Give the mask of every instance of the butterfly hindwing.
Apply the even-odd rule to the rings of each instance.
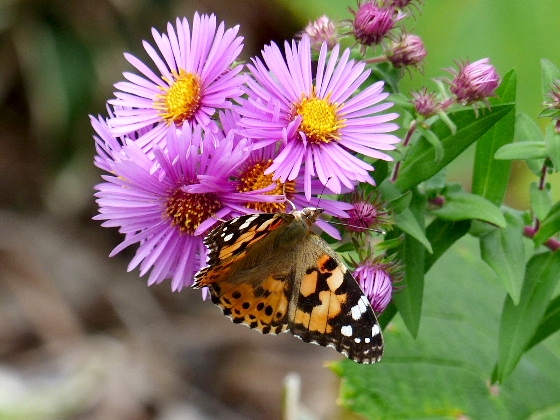
[[[222,309],[223,313],[235,323],[242,323],[263,333],[277,334],[288,330],[288,314],[289,298],[291,294],[291,282],[280,276],[269,276],[262,283],[255,286],[248,283],[239,283],[223,282],[211,285],[210,290],[212,301]]]
[[[225,222],[210,233],[204,240],[209,249],[207,267],[203,268],[196,276],[194,287],[209,287],[212,300],[235,323],[241,323],[265,333],[275,334],[286,331],[288,327],[287,322],[288,307],[293,281],[294,273],[289,271],[267,270],[261,267],[265,258],[260,258],[254,248],[259,248],[257,244],[266,237],[269,241],[271,233],[285,225],[293,216],[289,215],[261,214],[254,214],[241,217]]]

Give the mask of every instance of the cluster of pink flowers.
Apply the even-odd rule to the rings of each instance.
[[[153,30],[154,45],[144,41],[144,47],[153,64],[148,64],[129,54],[124,55],[137,72],[122,74],[126,80],[115,84],[115,97],[108,101],[108,116],[91,117],[97,152],[94,162],[105,173],[96,193],[99,212],[95,219],[103,221],[103,227],[117,227],[125,239],[111,252],[112,256],[130,246],[138,246],[128,270],[139,267],[141,275],[149,273],[148,284],[155,284],[170,278],[173,291],[192,285],[194,274],[206,263],[204,236],[221,221],[248,213],[290,211],[287,200],[299,208],[318,205],[318,194],[341,194],[354,191],[359,183],[372,183],[373,162],[378,159],[392,160],[388,153],[400,140],[391,133],[398,128],[394,121],[398,115],[386,111],[391,107],[382,82],[364,85],[370,73],[365,64],[350,59],[350,50],[341,51],[339,44],[322,44],[316,66],[312,65],[311,41],[307,34],[281,48],[273,43],[265,47],[261,56],[245,66],[236,62],[243,46],[238,27],[228,29],[213,16],[195,14],[193,22],[180,18],[163,33]],[[327,214],[347,219],[353,205],[345,201],[321,197],[320,204]],[[341,238],[338,229],[320,220],[318,226],[334,238]]]

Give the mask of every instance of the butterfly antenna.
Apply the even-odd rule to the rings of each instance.
[[[323,187],[320,194],[318,195],[317,199],[318,199],[316,207],[319,208],[320,208],[320,202],[324,193],[325,189],[326,189],[326,185],[331,178],[333,177],[329,176],[327,179],[327,180],[323,186]]]
[[[385,235],[388,233],[384,230],[376,228],[369,228],[361,226],[353,225],[347,223],[343,223],[335,222],[331,220],[329,220],[329,224],[339,225],[348,227],[352,227],[364,231],[370,231]]]

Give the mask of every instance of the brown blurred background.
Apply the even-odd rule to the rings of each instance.
[[[302,401],[314,418],[328,419],[341,418],[335,403],[339,381],[322,363],[341,358],[337,352],[306,344],[287,334],[279,337],[264,336],[232,323],[211,303],[202,301],[198,290],[171,293],[169,282],[149,288],[137,272],[125,273],[133,249],[109,260],[108,253],[122,239],[115,229],[104,229],[90,218],[97,212],[92,190],[101,175],[92,164],[94,149],[88,114],[106,114],[105,101],[112,96],[112,84],[122,79],[121,72],[132,69],[122,56],[123,50],[145,58],[140,40],[151,40],[150,27],[164,31],[166,22],[182,15],[192,20],[193,12],[214,13],[230,27],[240,23],[245,42],[243,60],[256,54],[268,41],[290,39],[307,21],[299,21],[276,1],[83,0],[71,2],[60,0],[0,1],[0,290],[0,418],[45,419],[279,419],[283,381],[290,372],[298,372],[302,382]]]

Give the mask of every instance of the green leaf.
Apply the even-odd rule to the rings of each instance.
[[[383,330],[389,323],[397,313],[397,309],[394,303],[391,302],[385,309],[377,318],[380,325]]]
[[[434,149],[435,155],[435,162],[440,161],[444,155],[444,151],[443,146],[439,139],[430,129],[426,129],[422,127],[418,127],[418,132],[422,134],[423,138],[431,144]]]
[[[497,378],[502,383],[513,371],[535,332],[542,318],[549,301],[550,297],[560,278],[560,252],[552,253],[547,252],[535,255],[530,260],[527,265],[523,287],[521,293],[519,304],[515,305],[509,294],[505,300],[500,325],[498,351]]]
[[[545,109],[538,114],[538,118],[547,118],[556,119],[560,118],[560,110],[554,109]]]
[[[404,239],[399,249],[399,259],[404,267],[404,278],[402,284],[398,285],[403,287],[398,292],[393,294],[393,301],[397,308],[408,330],[413,337],[417,336],[419,328],[423,295],[425,266],[424,268],[425,252],[425,247],[420,242],[410,235],[405,235]],[[413,206],[410,211],[417,220],[419,225],[423,229],[424,210],[426,205],[426,198],[417,193],[414,198],[413,202]]]
[[[522,285],[525,272],[525,258],[523,238],[523,221],[519,218],[510,213],[506,213],[507,227],[496,229],[480,238],[481,254],[483,260],[489,265],[499,278],[515,305],[519,303]]]
[[[515,135],[518,143],[519,142],[533,141],[539,143],[544,143],[544,137],[539,127],[535,122],[535,121],[524,114],[518,114],[515,126]],[[540,177],[540,172],[543,165],[543,160],[534,159],[525,160],[532,173],[538,177]]]
[[[445,203],[441,208],[432,211],[433,214],[445,220],[453,221],[466,220],[480,220],[488,222],[501,227],[506,227],[506,222],[500,209],[484,198],[474,194],[464,193],[454,193],[445,197]]]
[[[560,72],[556,66],[550,61],[546,59],[541,59],[541,86],[543,98],[545,102],[550,100],[547,95],[550,91],[555,81],[560,80]]]
[[[374,180],[376,185],[379,185],[387,177],[388,173],[388,162],[387,162],[383,160],[377,160],[372,163],[375,169],[371,174]],[[372,162],[367,162],[370,163]]]
[[[548,153],[545,142],[529,141],[519,142],[505,145],[496,151],[495,155],[495,159],[520,160],[541,159],[548,157]]]
[[[419,224],[410,209],[407,208],[401,212],[394,215],[395,226],[399,229],[415,238],[431,253],[432,249],[431,245],[425,235],[424,229]],[[378,185],[378,190],[381,194],[383,199],[389,202],[396,200],[404,195],[397,189],[394,186],[388,179]]]
[[[400,245],[401,241],[402,243],[402,238],[396,238],[392,239],[387,239],[382,242],[378,243],[374,246],[374,250],[380,252],[395,248]]]
[[[458,129],[454,136],[447,125],[440,119],[434,122],[431,127],[431,131],[440,139],[444,152],[443,158],[436,162],[436,152],[434,147],[422,136],[410,147],[401,166],[395,185],[400,191],[405,191],[432,177],[457,157],[470,145],[478,139],[495,124],[509,113],[514,105],[510,104],[494,105],[491,110],[480,113],[478,119],[472,109],[464,109],[448,114]]]
[[[530,184],[529,192],[530,194],[531,209],[536,217],[540,220],[544,220],[550,210],[552,206],[552,201],[548,187],[544,189],[538,189],[538,183],[534,182]]]
[[[426,273],[430,268],[445,252],[456,241],[468,233],[471,223],[467,220],[452,222],[436,218],[426,229],[426,236],[432,245],[433,253],[426,255],[424,265]]]
[[[352,252],[356,250],[354,244],[350,242],[347,242],[335,248],[333,247],[337,253],[343,253]]]
[[[515,106],[511,111],[501,120],[499,121],[477,141],[475,155],[472,186],[472,192],[489,200],[494,204],[499,206],[502,202],[508,185],[511,162],[507,161],[499,161],[494,158],[495,152],[502,146],[513,142],[514,137],[515,119]],[[505,75],[501,84],[496,93],[497,97],[501,98],[502,102],[511,102],[515,101],[516,91],[516,72],[512,70]]]
[[[534,335],[531,339],[525,350],[525,352],[560,329],[560,295],[554,298],[549,304],[541,321]]]
[[[550,210],[546,217],[541,221],[539,229],[534,236],[533,240],[536,246],[542,245],[544,243],[555,234],[560,231],[560,202],[557,202]]]
[[[392,209],[395,214],[398,214],[404,211],[409,208],[412,197],[412,192],[410,191],[405,192],[407,193],[402,194],[396,198],[389,200]]]
[[[545,138],[545,142],[548,155],[554,167],[555,172],[560,172],[560,134],[556,133],[555,125],[556,124],[552,123],[547,126],[546,131]]]

